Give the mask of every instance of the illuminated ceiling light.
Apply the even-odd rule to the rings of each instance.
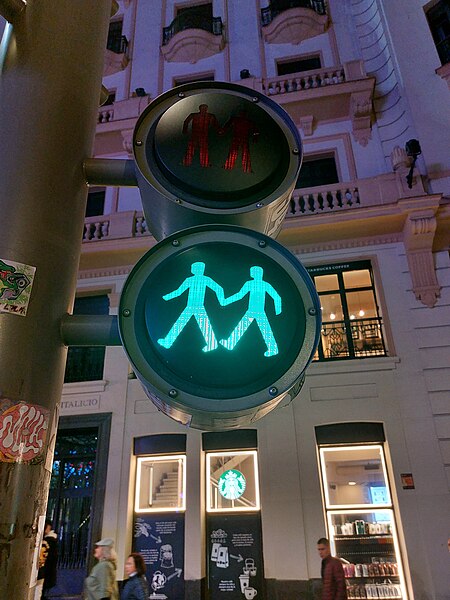
[[[350,315],[350,320],[354,320],[355,319],[355,315],[351,314],[353,315]]]
[[[334,320],[336,319],[336,315],[334,313],[330,313],[330,320]]]
[[[363,317],[365,315],[365,311],[362,309],[361,309],[358,314],[359,314],[360,317]]]
[[[358,484],[354,481],[350,481],[349,480],[348,485],[353,486],[357,485]]]

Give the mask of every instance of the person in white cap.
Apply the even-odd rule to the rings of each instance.
[[[96,543],[94,549],[94,556],[98,561],[91,571],[90,575],[85,579],[84,588],[84,600],[119,600],[119,593],[116,578],[116,554],[113,548],[114,544],[114,540],[110,538],[104,538]]]

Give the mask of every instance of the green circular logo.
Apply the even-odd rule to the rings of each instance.
[[[239,498],[244,494],[246,487],[246,480],[243,474],[239,470],[231,469],[224,472],[220,477],[218,481],[218,489],[220,494],[227,500],[235,500]]]

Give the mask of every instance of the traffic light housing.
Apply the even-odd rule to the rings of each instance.
[[[295,396],[302,384],[305,370],[316,350],[320,331],[320,304],[311,279],[299,261],[280,244],[263,234],[235,226],[214,225],[191,228],[174,234],[151,249],[136,265],[130,274],[122,293],[119,312],[119,326],[123,343],[131,363],[147,394],[162,411],[183,424],[202,429],[229,429],[248,424],[270,411],[287,395]]]
[[[202,82],[180,86],[160,96],[147,107],[138,120],[133,137],[133,146],[136,168],[136,174],[148,226],[155,238],[160,240],[179,230],[203,224],[232,224],[247,227],[275,237],[281,228],[300,169],[302,156],[300,136],[297,129],[283,109],[276,103],[257,91],[238,85],[216,82]]]
[[[263,94],[242,86],[216,82],[186,84],[167,92],[152,102],[139,118],[133,136],[136,175],[148,228],[159,242],[134,267],[125,284],[119,309],[119,330],[124,349],[149,398],[165,413],[183,424],[202,429],[230,429],[249,424],[276,407],[283,398],[296,396],[303,383],[305,370],[317,348],[320,331],[320,302],[310,277],[297,259],[273,239],[281,228],[301,166],[302,150],[298,129],[282,108]]]

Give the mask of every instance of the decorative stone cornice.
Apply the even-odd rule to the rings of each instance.
[[[290,251],[297,255],[339,250],[343,250],[351,248],[369,247],[375,245],[384,245],[394,243],[398,243],[402,241],[402,235],[399,233],[393,233],[393,234],[378,236],[371,236],[355,239],[347,239],[328,241],[322,243],[310,244],[306,244],[299,246],[289,246]]]
[[[161,47],[161,51],[164,57],[167,62],[178,62],[194,64],[200,60],[214,55],[220,53],[223,49],[225,45],[224,35],[217,35],[201,29],[186,29],[186,30],[176,33],[167,44]]]
[[[131,271],[134,265],[128,265],[124,266],[117,266],[107,267],[99,269],[92,269],[80,270],[78,273],[78,279],[81,280],[92,279],[104,277],[108,278],[120,276],[127,276]]]
[[[296,7],[284,11],[277,15],[270,24],[262,28],[262,34],[265,42],[278,44],[283,43],[299,44],[303,41],[321,34],[325,32],[328,24],[328,16],[318,14],[313,10],[308,8]]]
[[[436,275],[432,248],[437,225],[436,213],[438,209],[440,196],[415,197],[413,205],[410,201],[402,203],[407,216],[403,230],[403,234],[405,249],[412,280],[412,288],[417,299],[430,308],[434,306],[440,294],[440,287]],[[437,198],[437,202],[433,202]]]

